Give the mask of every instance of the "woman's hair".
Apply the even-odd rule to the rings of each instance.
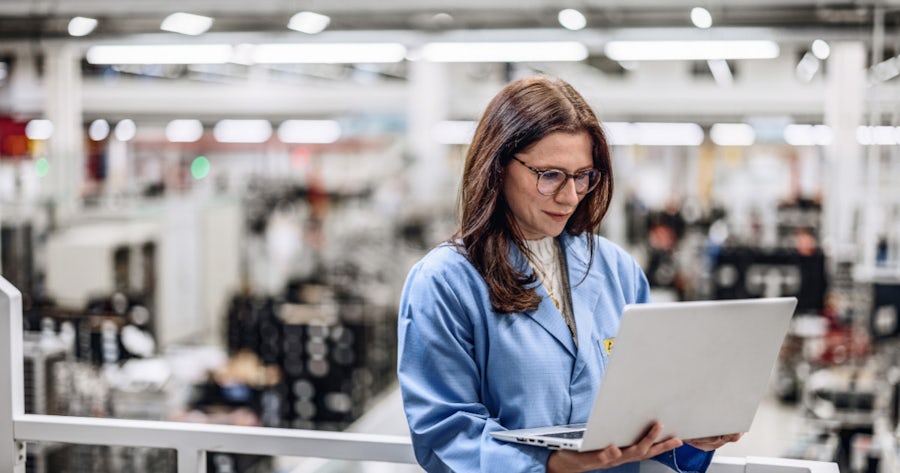
[[[577,91],[563,80],[543,77],[533,77],[514,81],[505,86],[490,102],[478,124],[466,158],[458,201],[460,224],[453,241],[464,249],[468,259],[484,278],[488,286],[491,304],[495,311],[507,313],[536,309],[541,299],[530,285],[536,280],[515,267],[509,258],[511,242],[524,251],[524,240],[502,191],[504,168],[516,154],[524,151],[549,134],[556,132],[576,133],[585,132],[591,137],[593,164],[601,173],[599,185],[584,197],[567,223],[565,231],[571,234],[594,233],[598,228],[609,206],[613,191],[613,180],[609,149],[604,132],[591,108]],[[588,238],[591,260],[594,250],[594,239]]]

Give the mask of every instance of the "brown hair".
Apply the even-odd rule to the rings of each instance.
[[[604,132],[591,108],[577,91],[563,80],[543,77],[533,77],[514,81],[508,84],[491,100],[478,124],[465,162],[458,202],[460,225],[454,237],[455,243],[463,248],[468,259],[484,278],[488,286],[492,309],[504,313],[519,312],[536,309],[540,300],[534,289],[527,287],[536,280],[514,267],[509,259],[510,241],[522,250],[524,243],[501,189],[503,170],[515,154],[522,152],[552,132],[587,133],[591,137],[594,166],[601,171],[600,185],[584,197],[567,223],[565,231],[574,235],[597,230],[609,206],[613,191],[613,180],[609,149]],[[588,238],[591,260],[594,252],[594,239]]]

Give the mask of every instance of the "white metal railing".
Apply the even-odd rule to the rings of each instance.
[[[279,456],[310,457],[342,460],[402,463],[415,463],[410,438],[403,436],[274,428],[233,426],[189,423],[25,414],[24,409],[22,303],[20,292],[0,276],[0,380],[9,379],[5,387],[0,387],[0,472],[25,473],[25,442],[56,442],[73,444],[125,446],[174,449],[177,453],[177,473],[206,473],[206,452],[219,452]],[[839,473],[835,463],[751,457],[741,458],[716,456],[709,473]],[[650,473],[658,468],[656,462],[646,462],[641,472]]]

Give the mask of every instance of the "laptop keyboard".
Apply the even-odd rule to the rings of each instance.
[[[583,437],[584,429],[579,431],[571,431],[555,433],[543,434],[541,435],[548,437],[570,439],[579,439]]]

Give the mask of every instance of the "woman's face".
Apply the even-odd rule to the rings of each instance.
[[[504,173],[503,191],[513,216],[524,238],[530,240],[559,235],[565,228],[567,222],[584,196],[576,194],[574,181],[568,178],[563,186],[556,194],[548,196],[538,192],[537,185],[538,175],[516,159],[512,159],[505,168]],[[593,168],[591,137],[585,132],[572,133],[554,132],[546,136],[515,156],[524,163],[540,170],[558,169],[570,174]]]

